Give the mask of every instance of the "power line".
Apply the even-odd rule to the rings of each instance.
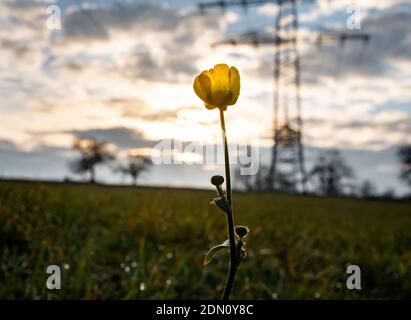
[[[274,49],[274,73],[273,132],[273,142],[269,172],[266,183],[268,189],[274,189],[278,187],[279,175],[286,176],[293,191],[305,191],[307,178],[305,166],[303,139],[303,124],[300,93],[301,77],[300,55],[298,46],[299,38],[298,6],[296,0],[228,0],[199,3],[200,12],[217,7],[223,9],[234,6],[242,6],[245,10],[248,6],[272,3],[278,6],[275,22],[274,36],[269,36],[258,31],[246,32],[237,37],[214,43],[213,46],[226,45],[272,45]],[[360,40],[368,43],[370,38],[369,34],[328,32],[317,36],[315,43],[320,46],[338,41],[343,45],[350,40]],[[300,0],[299,3],[312,3],[312,0]]]

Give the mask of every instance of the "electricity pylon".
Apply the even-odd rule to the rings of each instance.
[[[288,191],[306,191],[307,174],[305,167],[303,136],[303,125],[300,94],[301,78],[300,56],[298,46],[298,33],[299,27],[297,5],[297,0],[278,0],[274,1],[264,0],[229,0],[225,1],[206,2],[198,4],[201,12],[208,8],[219,7],[223,9],[232,6],[241,6],[245,8],[249,5],[259,5],[267,3],[275,3],[278,9],[275,21],[274,37],[269,37],[258,32],[249,32],[235,38],[213,44],[216,45],[229,44],[233,45],[240,44],[258,45],[267,44],[274,46],[274,87],[273,142],[271,153],[271,160],[268,174],[266,178],[266,188],[272,190],[279,187],[280,180],[283,187],[285,182]],[[361,34],[335,33],[318,36],[316,43],[320,45],[337,40],[343,43],[351,38],[355,40],[359,39],[368,40],[369,36]]]

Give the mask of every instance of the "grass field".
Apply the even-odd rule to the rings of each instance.
[[[61,299],[151,299],[155,298],[176,299],[208,299],[219,298],[226,276],[228,255],[221,254],[206,267],[201,266],[204,254],[212,246],[224,241],[226,232],[225,217],[218,209],[209,205],[214,196],[212,191],[54,184],[48,183],[0,182],[0,298]],[[237,222],[248,225],[251,230],[248,240],[248,255],[239,271],[232,297],[236,299],[288,299],[411,298],[411,203],[403,203],[271,194],[240,194],[234,194],[234,207]],[[362,291],[351,291],[346,288],[346,264],[358,264],[362,271]],[[46,267],[52,264],[60,265],[62,270],[62,290],[49,291],[46,287]]]

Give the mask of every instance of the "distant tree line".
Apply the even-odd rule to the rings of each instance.
[[[375,185],[367,179],[359,184],[354,183],[355,175],[353,170],[347,163],[338,150],[328,150],[320,153],[307,175],[307,180],[310,185],[310,190],[318,195],[331,196],[350,195],[365,198],[383,198],[390,199],[395,198],[395,193],[393,189],[389,188],[382,193],[378,194]],[[74,161],[70,163],[70,168],[73,173],[78,174],[88,174],[90,183],[96,183],[96,167],[103,165],[110,165],[111,170],[115,173],[121,173],[131,178],[133,185],[136,185],[142,173],[148,171],[152,164],[151,159],[145,155],[129,153],[126,164],[111,164],[117,159],[106,142],[92,138],[86,139],[77,139],[72,147],[80,153],[80,157]],[[267,191],[271,189],[268,185],[268,166],[262,164],[257,174],[252,176],[244,176],[240,175],[240,169],[236,170],[236,176],[242,188],[251,191]],[[400,166],[399,178],[411,188],[411,145],[407,145],[399,148],[397,154],[399,160]],[[275,190],[286,192],[296,192],[295,185],[288,176],[281,172],[278,172],[274,186]]]
[[[338,150],[327,150],[320,153],[307,175],[307,181],[310,187],[308,192],[326,196],[338,196],[345,195],[366,198],[374,198],[395,199],[395,193],[393,189],[389,188],[381,193],[378,193],[375,184],[368,179],[359,183],[355,183],[355,173],[351,166],[349,166]],[[257,174],[253,176],[244,176],[240,175],[240,167],[236,172],[236,176],[241,188],[250,191],[269,191],[271,187],[267,185],[268,166],[262,164]],[[400,171],[399,178],[411,187],[411,145],[399,147],[397,154],[400,164]],[[275,178],[274,190],[285,192],[296,192],[295,187],[290,178],[280,171]]]

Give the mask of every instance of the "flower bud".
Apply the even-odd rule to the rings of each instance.
[[[211,183],[215,186],[219,186],[223,184],[224,182],[224,177],[219,175],[216,175],[211,178]]]
[[[241,238],[245,238],[248,234],[249,232],[249,228],[246,226],[236,226],[235,229],[236,234]]]

